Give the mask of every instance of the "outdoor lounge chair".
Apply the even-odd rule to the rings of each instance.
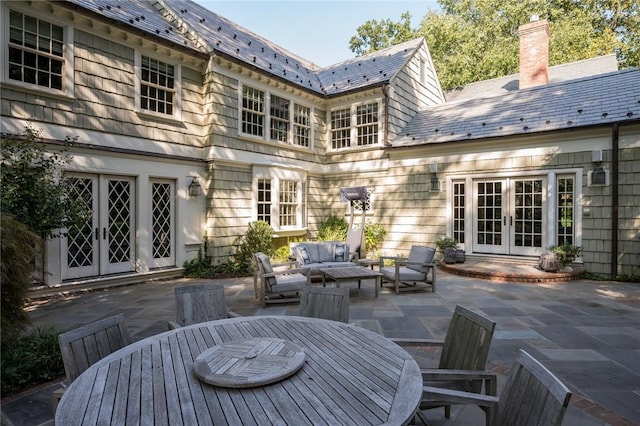
[[[485,393],[496,396],[497,387],[496,374],[484,371],[495,327],[495,322],[458,304],[454,311],[444,341],[428,339],[396,338],[390,339],[401,346],[442,346],[438,367],[434,369],[421,369],[424,384],[460,391],[481,392],[484,383]],[[420,404],[420,410],[445,406],[445,417],[450,418],[450,403],[445,403],[437,399],[431,399],[429,395],[423,394],[423,398]],[[492,413],[486,409],[487,424],[490,424]],[[422,417],[422,413],[418,412],[418,416]]]
[[[300,301],[300,291],[306,286],[310,284],[309,278],[304,271],[298,268],[288,268],[275,270],[268,256],[260,252],[253,255],[256,262],[259,285],[259,291],[260,301],[263,307],[268,303],[277,303],[296,302]],[[291,267],[291,262],[286,264]]]
[[[443,403],[468,404],[491,407],[496,416],[486,425],[497,426],[524,425],[537,425],[554,426],[561,425],[572,395],[568,388],[552,373],[525,351],[521,349],[518,354],[516,361],[508,376],[500,397],[460,391],[449,390],[436,387],[425,386],[422,393],[430,399],[437,400]]]
[[[220,284],[199,284],[199,285],[176,287],[174,291],[175,295],[176,321],[168,321],[169,330],[197,323],[240,316],[234,312],[229,311],[225,301],[224,286]]]
[[[349,288],[319,287],[314,287],[308,286],[302,290],[301,294],[300,309],[300,315],[302,316],[326,319],[348,323],[349,321]]]
[[[382,273],[382,282],[386,281],[393,284],[397,295],[402,290],[411,290],[429,288],[434,292],[436,291],[436,272],[433,260],[436,250],[430,247],[414,245],[411,248],[408,259],[385,256],[380,257],[380,273]],[[385,260],[391,260],[395,261],[395,266],[384,266]]]
[[[63,333],[58,336],[59,344],[66,376],[65,388],[69,385],[82,373],[93,364],[106,356],[131,343],[131,339],[122,314],[118,314],[77,328]],[[53,392],[54,400],[53,407],[55,412],[58,403],[64,392],[64,388]]]

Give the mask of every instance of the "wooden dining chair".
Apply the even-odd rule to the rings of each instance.
[[[77,328],[63,333],[58,336],[59,344],[66,376],[66,382],[63,389],[54,391],[54,411],[66,387],[88,368],[96,362],[119,349],[131,343],[130,335],[126,327],[123,314],[118,314]]]
[[[507,378],[500,397],[461,391],[450,390],[437,387],[425,386],[422,393],[429,398],[456,404],[469,404],[492,408],[496,416],[486,425],[497,426],[524,425],[542,425],[557,426],[561,425],[573,393],[551,372],[529,354],[521,349],[518,354],[516,361]]]
[[[331,320],[349,323],[349,288],[317,287],[308,287],[303,289],[301,293],[300,308],[299,312],[301,316],[311,317]]]
[[[444,341],[431,339],[399,338],[390,339],[401,346],[423,347],[434,346],[441,346],[441,350],[438,367],[434,369],[421,369],[424,383],[429,385],[464,391],[480,393],[484,385],[485,393],[496,396],[497,388],[497,377],[495,373],[485,371],[486,364],[496,323],[489,319],[461,305],[457,305],[452,316]],[[423,393],[420,410],[441,407],[445,407],[445,417],[449,419],[451,403],[444,403]],[[485,409],[487,425],[491,423],[492,416],[491,409]],[[419,410],[418,416],[423,417]]]
[[[169,321],[168,324],[169,329],[175,329],[187,325],[233,317],[239,317],[240,315],[228,309],[225,299],[224,286],[220,284],[207,283],[197,285],[176,287],[174,290],[175,296],[176,321]]]

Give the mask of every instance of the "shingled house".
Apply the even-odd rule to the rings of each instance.
[[[637,274],[640,256],[640,75],[636,69],[618,71],[613,56],[548,68],[543,54],[530,55],[532,39],[537,52],[544,52],[548,30],[543,20],[521,26],[521,74],[475,84],[447,93],[442,92],[426,43],[420,39],[322,68],[188,0],[71,0],[53,2],[19,1],[3,2],[0,9],[3,26],[1,86],[3,135],[21,133],[27,125],[42,130],[42,141],[55,151],[68,136],[77,137],[66,174],[74,179],[76,193],[94,213],[87,225],[47,244],[47,286],[91,281],[113,283],[179,274],[184,261],[195,256],[205,240],[215,263],[225,262],[234,252],[233,241],[255,220],[268,220],[279,238],[315,237],[318,223],[330,215],[349,212],[340,198],[340,187],[367,186],[368,200],[361,205],[370,221],[383,224],[388,232],[382,251],[391,254],[406,252],[412,244],[433,244],[442,234],[457,238],[469,257],[536,259],[549,245],[567,242],[584,247],[584,269],[597,274]]]

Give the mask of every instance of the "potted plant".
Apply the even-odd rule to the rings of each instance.
[[[572,270],[570,266],[576,258],[580,256],[582,252],[582,248],[578,246],[575,246],[565,242],[564,244],[560,245],[553,245],[547,248],[548,250],[555,254],[558,261],[562,266],[564,271],[569,272]]]
[[[458,242],[454,238],[447,236],[441,236],[436,241],[436,245],[445,263],[456,263],[460,259],[459,263],[462,263],[464,260],[464,254],[465,253],[458,249]],[[461,255],[462,256],[458,255],[458,251],[461,251]]]

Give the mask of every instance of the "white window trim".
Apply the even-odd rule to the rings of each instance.
[[[271,181],[271,226],[276,232],[280,231],[299,231],[306,230],[304,218],[305,208],[303,204],[304,196],[303,192],[306,179],[306,172],[302,170],[289,169],[265,166],[254,166],[253,170],[252,187],[252,220],[257,220],[258,213],[257,209],[258,179],[267,179]],[[280,219],[279,197],[280,185],[280,180],[297,181],[297,193],[296,226],[288,226],[280,227],[279,221]]]
[[[68,24],[34,11],[31,9],[26,9],[13,2],[3,2],[0,8],[0,21],[3,25],[3,32],[2,39],[4,44],[2,47],[4,54],[2,60],[2,66],[0,70],[0,81],[4,84],[21,88],[34,93],[45,93],[59,97],[73,98],[75,92],[74,83],[75,62],[74,51],[74,28]],[[63,28],[63,36],[64,40],[63,51],[63,67],[62,90],[43,87],[38,85],[10,79],[8,75],[9,57],[9,51],[8,47],[10,38],[10,10],[12,10],[54,24]]]
[[[135,49],[134,67],[135,75],[134,83],[135,93],[134,110],[137,114],[171,121],[181,121],[182,117],[181,78],[181,74],[182,68],[180,63],[173,61],[168,58],[163,58],[159,59],[157,55]],[[173,107],[173,114],[169,115],[140,108],[142,77],[141,65],[142,61],[142,55],[172,65],[176,74],[174,75],[175,91]]]
[[[327,113],[328,132],[327,135],[327,150],[335,152],[349,150],[365,150],[380,146],[383,135],[383,121],[379,119],[382,109],[381,101],[378,99],[373,99],[371,100],[345,105],[336,106],[330,109]],[[357,121],[357,108],[368,104],[377,104],[378,117],[377,126],[378,124],[377,143],[365,145],[358,145],[357,130],[358,130]],[[341,110],[350,108],[350,130],[351,128],[349,146],[342,148],[333,148],[331,121],[331,115],[333,111]]]
[[[314,107],[308,103],[302,102],[298,99],[288,94],[271,90],[263,85],[240,81],[238,85],[238,111],[237,130],[240,137],[251,140],[265,142],[279,146],[285,146],[306,151],[312,150],[314,145],[314,127],[313,123],[314,111]],[[244,86],[264,92],[264,124],[263,135],[259,136],[242,132],[242,112],[243,90]],[[271,139],[271,96],[274,95],[289,101],[289,130],[286,142]],[[296,124],[294,118],[294,105],[302,106],[309,109],[310,130],[308,147],[300,145],[294,143],[294,131]]]

